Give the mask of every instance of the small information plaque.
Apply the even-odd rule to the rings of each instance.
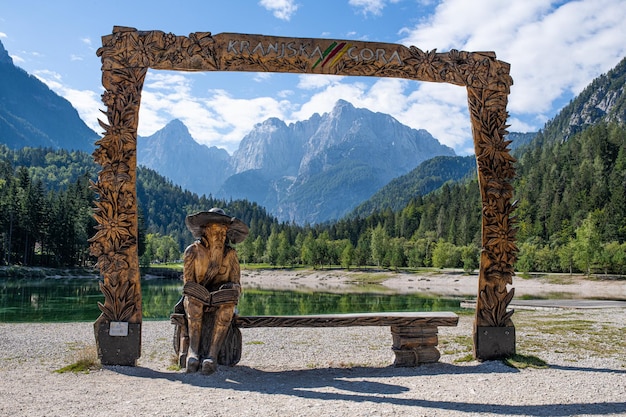
[[[109,333],[110,336],[128,336],[128,322],[110,322]]]

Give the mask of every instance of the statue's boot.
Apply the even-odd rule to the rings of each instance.
[[[217,369],[217,359],[222,346],[229,330],[230,325],[233,318],[235,308],[235,304],[226,304],[218,307],[215,313],[215,321],[211,341],[208,358],[204,359],[202,363],[202,374],[213,374]]]
[[[203,311],[204,307],[203,303],[193,297],[185,296],[184,304],[187,317],[188,327],[189,343],[186,361],[186,372],[198,372],[200,365],[199,350],[201,338]]]

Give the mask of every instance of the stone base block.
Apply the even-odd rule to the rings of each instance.
[[[106,321],[96,322],[95,333],[98,355],[102,365],[135,366],[141,352],[141,323],[128,323],[128,328],[127,335],[114,335],[117,333],[110,331],[111,323]]]
[[[516,350],[516,341],[515,328],[511,326],[509,327],[477,327],[474,336],[474,353],[477,360],[495,360],[515,354]]]

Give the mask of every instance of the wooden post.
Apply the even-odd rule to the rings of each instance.
[[[407,367],[416,366],[423,363],[430,363],[437,362],[440,357],[440,353],[436,347],[438,344],[438,328],[435,326],[424,327],[404,326],[392,326],[391,330],[393,341],[392,349],[396,356],[394,366],[401,367]]]

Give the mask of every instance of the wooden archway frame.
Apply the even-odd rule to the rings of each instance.
[[[103,102],[106,106],[106,123],[99,121],[105,132],[92,156],[102,168],[93,187],[97,194],[94,216],[98,224],[96,234],[90,239],[92,255],[96,256],[103,280],[100,286],[106,301],[99,305],[102,313],[94,325],[99,351],[104,351],[104,339],[119,334],[129,337],[113,339],[128,341],[111,363],[133,365],[140,354],[142,312],[137,241],[136,148],[138,117],[143,82],[148,69],[186,71],[234,71],[277,72],[406,78],[419,81],[448,83],[466,87],[478,170],[478,179],[482,201],[482,247],[474,331],[474,353],[479,360],[511,353],[510,340],[503,341],[497,334],[513,334],[513,352],[515,343],[511,313],[506,309],[514,293],[506,285],[512,284],[513,268],[517,252],[513,214],[515,204],[511,203],[515,161],[508,150],[506,107],[512,79],[509,74],[510,64],[497,60],[494,52],[468,52],[453,50],[443,53],[395,44],[329,39],[288,38],[245,34],[197,32],[182,36],[156,31],[139,31],[133,28],[114,27],[112,34],[102,37],[102,47],[96,52],[102,61]]]

